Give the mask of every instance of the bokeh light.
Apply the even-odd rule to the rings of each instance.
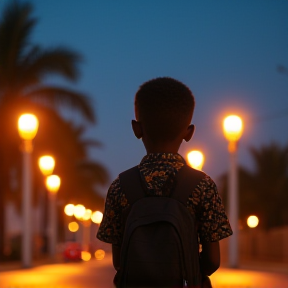
[[[248,227],[253,228],[257,227],[259,223],[259,218],[257,216],[253,215],[252,215],[248,217],[247,222]]]
[[[73,232],[77,232],[79,228],[79,224],[77,222],[73,221],[74,222],[70,222],[68,225],[68,227],[69,231]]]
[[[95,258],[98,260],[103,260],[105,256],[105,251],[101,249],[99,249],[95,251]]]
[[[64,213],[68,216],[73,216],[74,212],[74,205],[72,204],[67,204],[64,208]]]
[[[74,209],[74,215],[77,219],[81,219],[84,215],[86,211],[85,207],[83,205],[79,204],[75,206]]]
[[[85,220],[86,221],[90,219],[92,214],[92,210],[90,209],[86,209],[84,215],[82,216],[82,220]]]
[[[38,120],[36,116],[32,114],[24,114],[20,116],[18,120],[18,131],[21,138],[25,140],[31,140],[36,136],[38,129],[39,124]]]
[[[239,140],[242,135],[243,127],[242,119],[238,116],[234,115],[229,115],[231,116],[226,117],[223,122],[223,127],[224,135],[228,141],[230,141],[235,142]]]
[[[203,166],[204,162],[204,156],[202,152],[197,150],[193,150],[187,154],[188,161],[191,167],[198,170],[201,170]]]
[[[100,224],[103,218],[103,213],[99,211],[95,211],[92,215],[91,218],[92,222],[97,223],[95,224]]]
[[[91,258],[91,254],[90,253],[86,251],[82,251],[81,254],[81,259],[84,261],[89,261]]]

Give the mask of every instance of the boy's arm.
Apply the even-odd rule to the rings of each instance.
[[[200,254],[200,269],[202,274],[210,276],[212,274],[219,268],[220,264],[220,250],[219,243],[220,242],[217,241],[213,242],[203,242],[202,245],[202,251]]]

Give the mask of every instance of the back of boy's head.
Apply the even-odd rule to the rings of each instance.
[[[195,102],[194,96],[188,87],[179,81],[169,77],[160,77],[148,81],[141,85],[135,96],[135,110],[136,120],[140,122],[151,141],[156,142],[170,141],[175,139],[184,128],[189,126],[192,118]]]

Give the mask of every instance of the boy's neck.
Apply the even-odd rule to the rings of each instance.
[[[176,143],[164,143],[154,144],[153,142],[153,146],[151,143],[150,145],[146,143],[145,147],[146,149],[147,154],[154,153],[170,153],[177,154],[180,146],[180,144]]]

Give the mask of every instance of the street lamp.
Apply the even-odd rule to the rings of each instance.
[[[191,167],[198,170],[201,170],[203,166],[204,162],[204,156],[202,152],[197,150],[192,150],[194,151],[190,151],[187,155],[188,161]]]
[[[32,189],[31,184],[32,183],[31,178],[31,154],[33,150],[33,146],[32,141],[37,133],[39,124],[38,120],[35,115],[31,114],[24,114],[19,117],[18,122],[18,131],[20,136],[23,140],[22,150],[23,154],[23,175],[22,182],[23,180],[22,189],[22,213],[23,217],[22,248],[22,264],[25,269],[31,267],[32,255],[32,229],[31,222],[32,224],[31,213],[31,193]]]
[[[44,177],[44,178],[46,182],[46,177],[52,174],[55,167],[55,161],[53,157],[49,155],[44,155],[46,156],[41,156],[38,160],[38,165],[41,172]],[[47,244],[47,237],[46,239],[47,231],[47,225],[46,221],[47,217],[47,202],[46,189],[45,191],[41,190],[40,198],[40,202],[43,220],[41,229],[43,234],[44,245],[46,250]]]
[[[249,228],[254,228],[258,226],[259,222],[259,218],[257,216],[253,215],[252,215],[248,217],[247,220],[247,224]]]
[[[50,255],[54,258],[56,253],[57,233],[57,220],[56,199],[56,195],[60,187],[61,181],[59,176],[55,175],[49,175],[51,176],[47,176],[45,184],[47,189],[50,193],[49,194],[49,200],[50,198],[49,205],[49,213],[50,219],[49,232],[49,249]]]
[[[238,186],[237,163],[237,146],[238,142],[242,135],[243,127],[241,118],[235,115],[230,115],[224,119],[223,123],[223,127],[224,135],[228,141],[228,149],[230,156],[230,165],[228,183],[228,210],[229,220],[233,230],[233,235],[229,239],[229,263],[230,267],[235,268],[238,266],[238,203]]]
[[[44,176],[47,176],[52,174],[55,166],[55,161],[53,157],[48,155],[47,155],[40,157],[38,161],[38,164],[41,171]]]
[[[99,211],[95,211],[91,216],[91,218],[92,222],[98,224],[99,226],[103,218],[103,213]]]

